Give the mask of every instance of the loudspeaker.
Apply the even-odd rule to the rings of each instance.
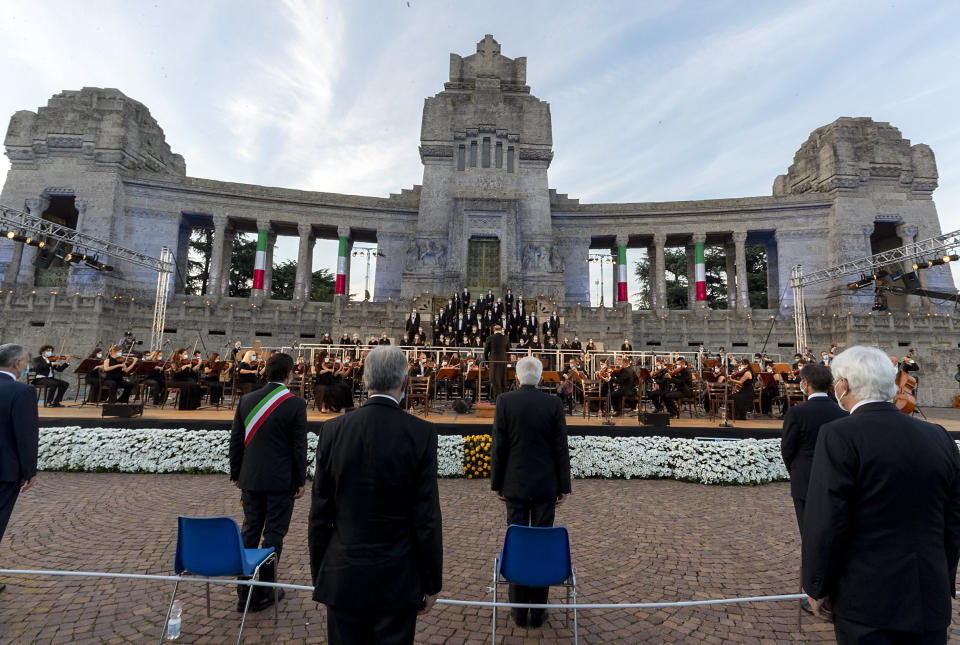
[[[918,275],[916,271],[913,271],[908,273],[904,274],[902,279],[904,284],[905,288],[911,290],[921,289],[922,287],[921,282]]]
[[[473,402],[469,399],[461,398],[454,401],[453,406],[454,411],[459,414],[465,414],[469,412]]]
[[[646,412],[642,411],[638,413],[638,420],[640,424],[644,426],[665,427],[670,425],[669,413]]]
[[[102,408],[102,417],[112,417],[129,418],[142,415],[143,411],[143,404],[104,404]]]

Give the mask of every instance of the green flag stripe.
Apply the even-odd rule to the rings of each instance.
[[[342,257],[346,257],[348,248],[348,237],[339,237],[338,256]]]
[[[257,247],[257,251],[261,251],[265,252],[267,249],[267,238],[268,234],[267,230],[259,230],[258,233]]]
[[[282,390],[285,389],[285,386],[279,385],[269,393],[250,411],[245,420],[245,426],[249,424],[263,406],[273,397]]]

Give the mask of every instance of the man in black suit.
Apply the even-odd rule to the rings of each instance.
[[[414,334],[418,333],[421,325],[421,321],[419,313],[414,308],[405,323],[405,332],[409,334],[412,338]]]
[[[663,397],[666,406],[671,416],[679,419],[680,413],[678,401],[682,399],[690,399],[693,395],[693,389],[692,376],[684,357],[677,357],[674,369],[667,371],[665,381],[669,384]]]
[[[30,358],[28,351],[20,345],[6,344],[0,346],[0,537],[1,541],[18,496],[32,487],[36,481],[38,450],[38,419],[36,390],[33,386],[19,382],[20,376],[28,369]],[[0,583],[0,591],[5,590],[5,585]]]
[[[492,433],[491,464],[491,488],[507,509],[507,524],[547,527],[554,525],[555,509],[571,491],[569,454],[563,404],[561,400],[536,389],[542,374],[542,362],[534,357],[525,357],[516,363],[517,378],[521,386],[518,390],[504,394],[497,403]],[[536,604],[546,604],[549,589],[545,587],[527,587],[510,584],[510,602]],[[512,609],[511,613],[518,626],[540,627],[547,617],[544,609],[531,609],[527,618],[527,609]]]
[[[821,365],[812,364],[803,367],[800,372],[800,388],[807,398],[806,405],[795,405],[790,407],[784,419],[781,447],[781,455],[791,478],[791,492],[800,533],[802,538],[804,509],[814,452],[820,428],[825,424],[848,415],[827,394],[832,381],[831,369]],[[805,598],[800,604],[806,611],[813,611]]]
[[[70,366],[68,361],[52,361],[54,347],[50,345],[41,346],[39,355],[33,358],[30,368],[35,372],[34,387],[46,388],[45,405],[49,407],[60,407],[62,399],[69,386],[68,382],[55,376]]]
[[[433,424],[402,412],[399,403],[407,384],[407,360],[396,348],[377,348],[366,355],[364,381],[370,396],[366,404],[358,410],[325,423],[319,439],[308,534],[314,600],[327,605],[328,637],[331,645],[361,643],[413,643],[417,616],[429,612],[442,585],[442,522],[438,490],[437,434]]]
[[[817,616],[833,615],[838,643],[946,643],[960,549],[960,451],[943,428],[905,415],[892,404],[897,370],[878,348],[852,347],[831,361],[834,391],[841,406],[852,414],[822,426],[816,445],[803,520],[803,585]]]
[[[506,389],[506,366],[510,344],[509,338],[504,334],[501,325],[494,325],[493,334],[486,339],[484,350],[484,359],[489,369],[489,377],[490,399],[495,402],[498,396]]]
[[[302,498],[305,488],[307,454],[306,403],[302,398],[294,396],[287,387],[293,375],[293,360],[289,355],[278,353],[269,358],[265,367],[266,386],[243,396],[238,406],[230,435],[230,479],[241,491],[244,519],[241,533],[245,548],[273,547],[279,560],[296,499]],[[251,601],[250,610],[259,611],[274,604],[274,593],[266,588],[258,588]],[[275,564],[267,564],[260,568],[260,580],[275,582]],[[238,586],[238,611],[243,611],[248,587]]]

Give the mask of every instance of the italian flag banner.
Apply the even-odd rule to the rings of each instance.
[[[705,245],[702,241],[694,244],[695,250],[695,267],[696,289],[696,302],[703,302],[707,300],[705,276],[705,262],[704,249]]]
[[[627,274],[626,245],[617,245],[617,268],[618,272],[617,297],[617,302],[627,302]]]
[[[257,248],[255,258],[253,285],[253,290],[262,290],[264,287],[264,282],[266,258],[268,230],[258,230]]]
[[[338,257],[336,278],[335,287],[335,294],[346,294],[346,275],[347,265],[348,241],[348,237],[339,237]]]
[[[277,386],[270,392],[249,412],[244,421],[245,433],[245,439],[244,446],[248,445],[258,429],[269,416],[284,401],[295,396],[283,385],[273,384]]]

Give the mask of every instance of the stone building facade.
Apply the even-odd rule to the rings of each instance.
[[[203,296],[181,294],[176,280],[170,295],[167,326],[173,341],[191,345],[198,336],[210,350],[238,339],[274,345],[308,342],[322,331],[397,334],[410,306],[430,311],[432,295],[449,294],[465,284],[474,289],[521,292],[545,311],[559,309],[568,332],[615,345],[628,335],[639,349],[680,350],[698,342],[740,350],[767,348],[792,354],[790,271],[793,265],[819,269],[941,233],[933,195],[939,177],[931,148],[910,142],[893,126],[867,118],[841,118],[813,131],[769,196],[697,201],[588,204],[549,189],[548,172],[553,156],[550,105],[530,94],[524,58],[507,58],[489,34],[468,57],[450,54],[450,75],[441,92],[425,100],[419,154],[424,167],[423,184],[380,198],[239,184],[187,176],[184,159],[172,151],[148,108],[115,89],[87,88],[57,94],[35,112],[19,111],[11,118],[4,145],[12,166],[0,193],[0,204],[56,220],[89,234],[156,257],[164,245],[174,251],[179,272],[185,275],[189,236],[196,227],[214,231],[208,284]],[[34,344],[67,335],[81,345],[107,344],[128,328],[148,338],[157,275],[145,268],[120,264],[109,274],[81,265],[43,270],[35,268],[36,248],[3,240],[0,244],[3,302],[2,337]],[[805,293],[813,343],[866,341],[957,348],[952,308],[912,296],[892,300],[889,315],[871,313],[872,291],[852,292],[840,281],[813,286]],[[355,242],[375,243],[381,249],[372,301],[309,301],[312,250],[316,239],[340,239],[348,282],[350,247]],[[652,309],[636,310],[626,301],[607,308],[589,307],[589,252],[645,248],[651,260]],[[684,247],[691,267],[696,248],[723,247],[730,308],[712,312],[691,293],[689,310],[666,308],[665,248]],[[238,233],[262,233],[267,239],[265,286],[244,299],[227,297],[231,244]],[[292,302],[268,299],[273,243],[278,234],[299,237],[295,293]],[[768,262],[768,308],[750,309],[745,252],[747,244],[764,244]],[[935,267],[919,274],[926,287],[948,291],[955,289],[948,267]]]

